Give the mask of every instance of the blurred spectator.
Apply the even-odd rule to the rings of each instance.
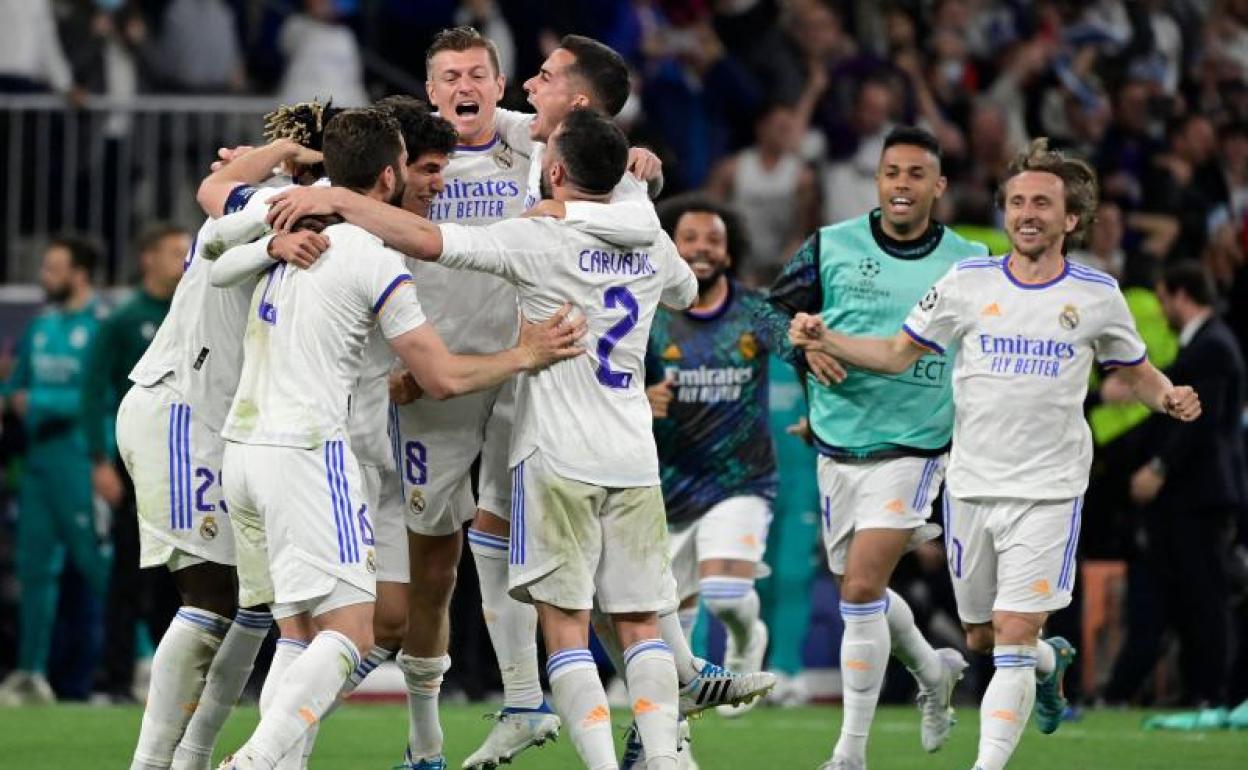
[[[1144,191],[1141,209],[1176,216],[1180,224],[1180,243],[1186,257],[1199,257],[1207,240],[1207,216],[1222,201],[1218,198],[1226,192],[1216,169],[1210,166],[1217,148],[1217,138],[1212,124],[1205,116],[1190,114],[1170,122],[1167,133],[1167,151],[1156,154],[1143,177]]]
[[[133,685],[137,622],[141,617],[151,638],[159,641],[181,602],[169,573],[164,569],[140,570],[139,536],[134,486],[122,461],[103,430],[106,423],[114,422],[119,402],[130,387],[129,373],[147,348],[168,311],[192,242],[186,229],[170,224],[153,224],[146,229],[136,243],[142,279],[136,291],[104,320],[92,345],[82,389],[82,411],[89,455],[93,464],[92,477],[93,490],[112,510],[113,561],[108,597],[103,671],[98,688],[114,702],[134,702]]]
[[[303,0],[303,11],[286,18],[279,35],[279,46],[287,61],[277,101],[286,104],[294,104],[318,99],[322,102],[332,99],[335,107],[364,107],[370,101],[365,89],[359,44],[352,29],[339,22],[333,0]]]
[[[1130,478],[1131,500],[1146,508],[1147,554],[1164,611],[1153,628],[1132,627],[1133,632],[1115,669],[1109,695],[1126,696],[1145,678],[1161,652],[1162,632],[1171,625],[1178,634],[1185,704],[1223,705],[1228,661],[1228,591],[1226,565],[1232,542],[1232,526],[1248,497],[1241,423],[1245,397],[1245,369],[1235,337],[1214,312],[1215,296],[1211,278],[1198,264],[1185,260],[1165,270],[1157,292],[1171,326],[1179,332],[1180,352],[1167,372],[1173,380],[1191,384],[1200,394],[1204,414],[1196,422],[1177,424],[1155,417],[1149,420],[1148,459]]]
[[[157,52],[160,73],[166,86],[174,90],[201,93],[212,92],[241,91],[246,83],[241,50],[234,13],[223,0],[171,0],[162,17]]]
[[[646,112],[656,124],[655,128],[671,151],[674,162],[665,168],[665,175],[669,172],[667,189],[672,192],[696,188],[704,184],[714,162],[728,153],[733,146],[734,128],[743,116],[752,116],[762,101],[762,90],[752,75],[725,50],[710,23],[703,21],[669,35],[666,51],[642,89]]]
[[[1159,106],[1156,102],[1150,103],[1151,86],[1143,80],[1128,80],[1116,92],[1114,102],[1114,119],[1103,140],[1096,158],[1103,196],[1113,198],[1130,207],[1138,206],[1144,198],[1144,180],[1152,165],[1152,160],[1164,147],[1154,136],[1153,125]]]
[[[729,204],[742,215],[751,246],[736,265],[738,278],[751,287],[769,286],[779,269],[807,235],[819,225],[817,181],[814,174],[797,153],[805,128],[797,109],[789,105],[773,104],[756,120],[756,141],[753,145],[721,162],[715,169],[708,183],[708,192],[719,201]]]
[[[20,344],[17,363],[5,389],[28,437],[24,471],[21,481],[17,527],[17,574],[21,586],[19,618],[20,632],[18,666],[0,685],[0,704],[47,703],[55,699],[47,680],[49,650],[56,617],[58,584],[68,555],[96,600],[103,601],[107,588],[109,562],[96,531],[89,462],[81,406],[81,392],[87,355],[98,330],[102,313],[90,281],[100,253],[92,243],[76,237],[55,238],[44,254],[40,280],[50,305],[29,324]],[[91,637],[99,629],[88,627],[79,630],[80,636]]]
[[[0,17],[5,21],[0,26],[0,93],[22,93],[55,91],[68,94],[74,86],[70,67],[59,38],[51,0],[0,0]]]
[[[969,153],[965,160],[953,173],[948,193],[956,208],[957,221],[981,224],[995,224],[998,216],[995,200],[998,184],[1016,150],[1010,143],[1007,114],[1003,106],[982,98],[972,109],[967,142]]]
[[[824,224],[832,224],[865,214],[876,206],[878,197],[875,175],[885,136],[893,125],[894,93],[889,84],[881,79],[868,79],[860,85],[855,101],[850,124],[853,130],[856,147],[848,157],[828,164],[823,180],[824,198]]]

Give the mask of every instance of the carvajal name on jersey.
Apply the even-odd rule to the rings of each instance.
[[[578,258],[578,266],[581,271],[587,273],[631,275],[651,275],[657,272],[653,266],[648,252],[619,252],[587,249],[581,251]]]
[[[1072,343],[1049,339],[1031,338],[1020,335],[1003,337],[987,334],[979,334],[981,352],[992,356],[988,366],[992,373],[1056,378],[1060,376],[1061,362],[1075,358],[1076,350]]]
[[[668,367],[666,374],[675,389],[675,399],[681,403],[719,403],[740,400],[743,386],[753,380],[754,370],[750,367],[712,367],[700,366],[695,369],[683,369],[676,367]]]

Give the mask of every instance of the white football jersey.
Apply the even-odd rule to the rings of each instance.
[[[392,339],[426,322],[402,256],[384,246],[379,239],[355,225],[340,224],[324,229],[331,247],[306,271],[280,262],[267,271],[255,289],[246,324],[243,371],[222,435],[225,439],[241,443],[316,448],[328,440],[348,437],[349,403],[361,374],[369,334],[378,328],[385,339]]]
[[[220,240],[216,220],[208,218],[197,233],[168,313],[148,348],[129,374],[130,380],[140,386],[151,386],[163,380],[177,391],[198,417],[215,430],[221,429],[238,384],[243,358],[243,335],[255,280],[228,288],[216,288],[210,284],[211,261],[225,246]],[[290,186],[265,188],[240,185],[229,197],[225,213],[243,212],[244,218],[252,218],[258,235],[267,213],[267,200]]]
[[[350,446],[360,464],[378,467],[393,467],[395,458],[388,432],[389,402],[388,374],[395,365],[396,357],[379,329],[374,329],[368,337],[351,404],[348,428]]]
[[[444,266],[490,272],[516,284],[525,317],[537,322],[548,318],[569,301],[587,318],[586,354],[554,365],[538,373],[521,375],[517,390],[517,422],[512,441],[511,462],[513,466],[539,448],[561,476],[606,487],[650,486],[660,483],[649,402],[644,391],[644,355],[655,310],[660,302],[683,310],[697,297],[697,279],[664,232],[651,229],[647,238],[629,243],[606,242],[562,221],[546,218],[512,220],[481,228],[442,225],[443,251],[439,260]]]
[[[1087,487],[1092,453],[1091,433],[1082,412],[1093,360],[1105,366],[1128,366],[1144,362],[1145,349],[1116,281],[1106,274],[1068,261],[1061,276],[1045,284],[1022,284],[1009,272],[1008,257],[980,257],[959,262],[936,283],[910,313],[903,328],[916,342],[938,351],[956,344],[954,374],[955,421],[947,483],[951,493],[960,498],[1066,499],[1081,495]]]
[[[431,221],[475,225],[485,225],[515,217],[523,212],[532,143],[528,138],[527,127],[533,116],[499,109],[494,138],[480,146],[458,145],[443,173],[445,187],[431,205],[428,217]],[[455,272],[436,263],[412,260],[409,266],[419,288],[424,310],[450,350],[459,353],[492,353],[506,348],[514,343],[517,334],[516,293],[512,286],[498,277],[481,273]]]

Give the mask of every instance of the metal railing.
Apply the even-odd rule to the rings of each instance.
[[[41,251],[51,233],[73,230],[94,237],[104,246],[109,259],[97,278],[107,283],[128,282],[137,271],[132,246],[135,235],[151,222],[165,219],[195,229],[203,218],[193,194],[219,147],[259,142],[263,115],[274,107],[272,97],[146,96],[123,102],[90,96],[81,107],[70,107],[63,97],[52,95],[0,95],[0,265],[0,278],[6,283],[31,282],[36,278]]]

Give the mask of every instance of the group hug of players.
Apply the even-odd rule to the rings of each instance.
[[[305,768],[319,725],[379,663],[396,656],[408,690],[409,733],[401,766],[410,770],[446,769],[437,699],[448,656],[448,609],[466,525],[505,698],[489,737],[462,767],[493,768],[566,730],[588,769],[694,767],[685,717],[712,707],[736,716],[776,682],[761,669],[768,639],[755,592],[777,480],[767,421],[767,360],[772,353],[805,371],[828,563],[842,585],[844,720],[828,769],[860,769],[888,655],[902,661],[919,682],[922,747],[936,751],[951,731],[951,695],[966,663],[957,651],[932,649],[887,581],[902,554],[938,532],[926,522],[943,481],[944,541],[969,648],[994,655],[996,671],[983,700],[978,769],[1003,768],[1034,706],[1042,731],[1056,730],[1064,705],[1060,681],[1075,652],[1064,640],[1039,638],[1047,614],[1069,604],[1091,441],[1080,410],[1092,361],[1117,369],[1143,403],[1183,421],[1201,411],[1192,389],[1174,386],[1150,364],[1113,278],[1064,260],[1065,244],[1088,227],[1097,192],[1091,169],[1036,142],[1011,165],[1001,195],[1011,253],[995,258],[930,218],[944,187],[938,145],[923,130],[901,127],[888,136],[878,169],[879,209],[815,233],[790,261],[766,298],[731,280],[735,219],[711,202],[687,198],[668,211],[666,233],[649,198],[662,185],[658,159],[629,145],[611,121],[629,95],[628,67],[613,50],[588,38],[567,36],[525,86],[534,115],[497,109],[504,83],[492,43],[467,27],[442,32],[427,53],[429,110],[417,99],[393,96],[367,109],[339,111],[317,104],[284,107],[268,117],[269,145],[226,151],[197,196],[206,213],[167,318],[136,368],[117,417],[117,445],[136,486],[143,565],[172,571],[184,603],[158,647],[133,768],[209,768],[215,742],[273,621],[281,636],[261,695],[259,726],[222,768]],[[633,718],[621,763],[616,756],[606,695],[588,646],[590,622],[626,683]],[[700,601],[728,627],[727,668],[694,657],[687,641]],[[549,704],[539,682],[537,628],[546,649]]]

